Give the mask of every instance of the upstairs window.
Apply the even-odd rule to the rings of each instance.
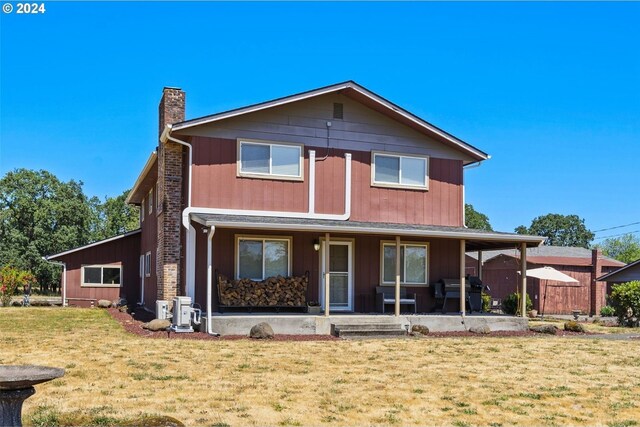
[[[290,277],[290,239],[286,238],[269,238],[237,237],[237,279],[245,278],[259,281],[270,277],[279,276]]]
[[[303,146],[299,144],[271,143],[263,142],[239,140],[238,176],[299,180],[302,180],[303,161]]]
[[[378,152],[374,152],[372,156],[372,185],[402,188],[428,189],[428,157],[424,156],[410,156]]]
[[[150,215],[153,211],[153,188],[149,191],[148,198],[148,212]]]
[[[140,214],[141,222],[145,221],[144,220],[145,214],[145,199],[142,199],[140,207]]]
[[[82,286],[87,287],[98,287],[102,286],[107,287],[121,287],[121,266],[117,265],[91,265],[91,266],[82,266]]]

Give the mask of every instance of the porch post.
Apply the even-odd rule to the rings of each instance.
[[[482,256],[483,252],[480,250],[478,250],[478,277],[481,281],[482,280],[483,272],[483,265]]]
[[[527,268],[526,251],[526,243],[521,243],[520,254],[521,263],[520,268],[521,292],[521,317],[527,317],[526,308],[527,282],[526,273]]]
[[[466,297],[465,268],[465,254],[466,242],[463,238],[460,242],[460,264],[459,268],[460,280],[460,311],[462,316],[464,317],[466,313]]]
[[[400,243],[400,236],[396,236],[396,254],[395,285],[395,316],[400,316],[400,284],[401,280],[400,275],[400,265],[401,259],[400,252],[401,248]]]
[[[330,314],[330,251],[330,234],[326,232],[325,237],[325,249],[324,258],[325,256],[324,265],[324,282],[325,280],[324,299],[325,306],[324,308],[325,312],[324,315],[328,317]]]

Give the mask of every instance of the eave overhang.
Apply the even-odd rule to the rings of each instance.
[[[630,270],[634,270],[636,267],[640,269],[640,259],[619,268],[619,269],[604,275],[597,278],[596,277],[596,281],[616,282],[616,276],[623,272]]]
[[[137,234],[141,233],[141,229],[137,229],[132,231],[128,232],[109,238],[95,242],[79,247],[68,250],[57,254],[50,255],[43,257],[47,260],[50,260],[62,257],[69,254],[80,251],[107,243],[124,238]]]
[[[205,226],[214,226],[218,228],[239,228],[251,230],[297,231],[301,232],[332,233],[340,233],[435,238],[462,240],[466,240],[466,251],[504,249],[519,247],[523,243],[530,247],[540,246],[547,238],[540,236],[533,236],[508,233],[490,232],[459,227],[453,227],[383,223],[310,219],[224,215],[200,213],[195,212],[191,214],[192,219]]]
[[[149,190],[154,185],[157,180],[157,154],[154,150],[150,155],[135,183],[133,187],[130,191],[125,201],[128,204],[140,204]]]
[[[263,110],[331,93],[339,93],[357,101],[378,112],[386,115],[418,131],[466,154],[473,159],[470,163],[486,160],[491,157],[486,153],[439,128],[367,89],[352,81],[348,81],[305,92],[216,114],[202,117],[173,124],[172,129],[175,132],[185,131],[191,128],[216,122],[246,114]]]

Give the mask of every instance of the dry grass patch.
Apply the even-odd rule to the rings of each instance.
[[[530,338],[466,338],[283,342],[242,340],[234,341],[203,341],[146,339],[126,333],[105,311],[85,309],[8,308],[0,310],[0,364],[36,363],[67,368],[65,377],[37,387],[38,393],[24,404],[27,423],[45,425],[37,417],[62,420],[83,417],[83,423],[110,425],[141,416],[171,416],[189,425],[276,425],[280,426],[333,425],[640,425],[640,365],[637,342],[542,337]]]

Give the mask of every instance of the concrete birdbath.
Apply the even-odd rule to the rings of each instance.
[[[0,366],[0,426],[22,426],[21,417],[21,413],[23,402],[29,397],[35,393],[34,385],[52,380],[64,376],[64,369],[32,365],[23,365],[19,366]]]

